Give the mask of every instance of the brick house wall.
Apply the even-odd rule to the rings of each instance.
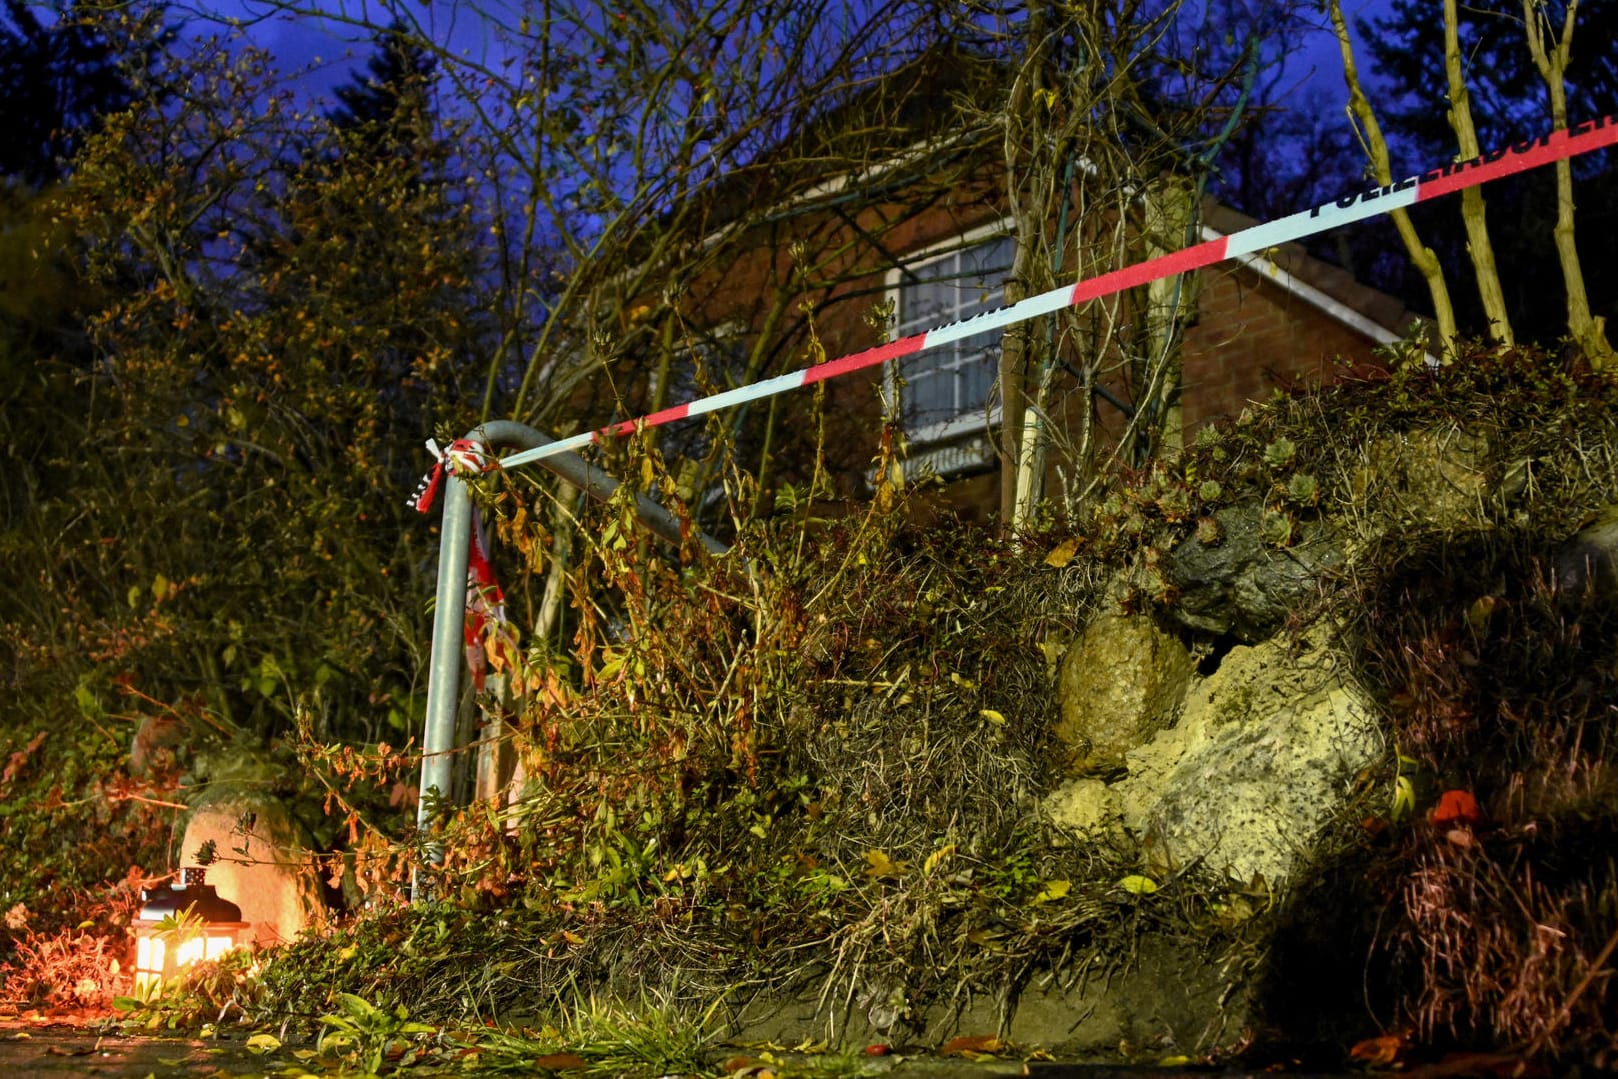
[[[1181,405],[1186,439],[1201,425],[1239,414],[1249,402],[1262,400],[1274,391],[1325,384],[1346,373],[1380,365],[1374,350],[1405,332],[1413,317],[1398,303],[1290,244],[1248,264],[1232,261],[1200,271],[1183,336]],[[841,217],[809,214],[794,223],[731,238],[735,255],[689,288],[681,306],[692,323],[757,327],[763,319],[770,293],[794,279],[797,257],[818,265],[821,277],[837,283],[813,295],[814,327],[829,359],[869,347],[882,339],[869,314],[884,297],[884,277],[894,262],[1001,217],[992,184],[966,185],[918,214],[892,203],[861,206]],[[880,443],[882,371],[856,373],[825,384],[826,404],[824,455],[841,497],[858,499],[869,493],[868,470]],[[802,483],[816,450],[808,389],[770,402],[773,481]],[[953,468],[943,479],[943,502],[964,518],[986,519],[998,509],[999,466],[992,454],[970,466]],[[811,359],[802,318],[782,331],[782,346],[766,375],[806,366]],[[1254,222],[1208,200],[1202,214],[1205,236],[1238,231]],[[1065,404],[1053,421],[1075,430],[1084,404],[1076,381],[1063,375],[1055,389]],[[1096,425],[1102,439],[1117,440],[1126,419],[1113,405],[1096,401]],[[1047,490],[1060,489],[1059,468],[1075,469],[1058,454],[1049,462]],[[816,256],[840,251],[832,265]],[[1111,386],[1113,393],[1128,400],[1123,386]]]
[[[1300,245],[1291,244],[1272,252],[1258,268],[1235,261],[1202,270],[1197,315],[1186,330],[1182,352],[1184,421],[1188,432],[1206,423],[1237,415],[1249,402],[1263,399],[1275,391],[1324,385],[1349,373],[1361,374],[1384,365],[1376,349],[1409,332],[1417,317],[1397,299],[1357,282],[1347,272],[1309,256]],[[1209,200],[1204,205],[1205,234],[1236,232],[1257,222]]]

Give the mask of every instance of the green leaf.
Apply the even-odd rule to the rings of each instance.
[[[260,1055],[273,1052],[281,1047],[282,1043],[275,1036],[265,1033],[251,1035],[245,1040],[245,1048],[250,1052]]]
[[[75,689],[74,698],[82,714],[90,718],[99,718],[102,713],[99,700],[94,692],[81,680]]]
[[[343,992],[338,994],[339,1003],[343,1010],[355,1019],[364,1020],[372,1020],[383,1014],[381,1010],[356,994]]]
[[[1395,781],[1393,802],[1390,814],[1391,820],[1396,823],[1412,813],[1415,809],[1416,797],[1415,787],[1410,777],[1401,774],[1397,776]]]
[[[1031,902],[1035,904],[1061,899],[1067,896],[1071,889],[1071,882],[1067,880],[1053,880],[1045,882],[1044,886]]]
[[[1119,886],[1131,894],[1139,896],[1154,894],[1158,889],[1157,883],[1147,876],[1132,874],[1125,876],[1118,881]]]

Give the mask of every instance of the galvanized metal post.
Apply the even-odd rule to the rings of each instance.
[[[464,647],[464,619],[472,516],[469,487],[446,466],[444,478],[440,550],[431,648],[417,829],[427,829],[431,809],[449,796]],[[621,485],[616,479],[570,452],[539,461],[544,467],[598,501],[607,501]],[[531,449],[555,441],[551,436],[513,421],[491,421],[469,432],[466,438],[480,442],[491,455],[501,449]],[[643,494],[636,494],[637,517],[656,534],[677,544],[682,540],[682,522]],[[729,548],[708,535],[699,533],[697,538],[708,552],[722,556]],[[412,876],[411,902],[424,900],[427,889],[419,871]],[[442,861],[442,846],[430,843],[427,856],[434,865]]]
[[[430,659],[417,829],[426,830],[432,808],[450,795],[450,778],[464,644],[463,629],[465,613],[472,504],[467,484],[445,468],[440,548]],[[424,898],[425,887],[418,872],[412,875],[411,894],[413,903]],[[441,847],[429,846],[429,858],[434,864],[442,860]]]

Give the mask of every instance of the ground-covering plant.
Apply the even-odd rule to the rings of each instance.
[[[510,804],[439,808],[432,833],[446,852],[431,905],[370,915],[330,939],[297,944],[267,969],[255,1013],[315,1020],[341,992],[436,1023],[483,1019],[534,1023],[606,992],[628,970],[684,1016],[794,985],[879,1019],[900,1020],[980,994],[1012,994],[1037,969],[1070,981],[1124,965],[1145,931],[1224,954],[1262,983],[1290,960],[1263,942],[1319,914],[1309,893],[1255,896],[1190,870],[1166,880],[1142,876],[1134,856],[1104,843],[1076,843],[1041,820],[1035,800],[1060,775],[1049,729],[1054,657],[1108,593],[1173,624],[1177,588],[1163,568],[1174,544],[1215,531],[1220,508],[1255,504],[1282,522],[1263,536],[1281,557],[1304,530],[1325,527],[1354,554],[1293,616],[1296,625],[1330,616],[1388,717],[1393,753],[1323,843],[1317,879],[1345,882],[1370,902],[1341,916],[1340,969],[1375,987],[1374,1018],[1430,1041],[1527,1046],[1543,1052],[1600,1052],[1611,1040],[1601,1017],[1615,880],[1603,850],[1618,814],[1609,775],[1613,616],[1597,594],[1570,594],[1553,573],[1553,552],[1590,508],[1616,499],[1612,386],[1539,355],[1486,353],[1444,371],[1422,365],[1257,407],[1171,465],[1123,478],[1080,534],[1019,537],[907,532],[889,501],[852,515],[818,517],[812,502],[738,528],[733,553],[715,562],[636,538],[623,500],[589,511],[580,534],[600,537],[569,569],[575,632],[567,652],[527,641],[499,707],[527,779]],[[1455,521],[1421,518],[1386,447],[1436,431],[1464,440],[1484,494]],[[529,487],[503,477],[480,495],[505,551],[538,581],[554,556]],[[658,455],[636,443],[614,467],[659,490]],[[516,572],[510,600],[521,611],[524,573]],[[742,521],[752,491],[734,486]],[[1186,634],[1203,653],[1226,645]]]
[[[600,1070],[677,1070],[702,1057],[733,1006],[791,990],[894,1024],[979,997],[1011,999],[1036,976],[1068,984],[1134,963],[1147,935],[1246,972],[1276,1032],[1349,1041],[1385,1027],[1396,1042],[1506,1047],[1571,1058],[1611,1052],[1609,978],[1618,883],[1608,849],[1618,820],[1610,739],[1618,628],[1599,576],[1571,589],[1560,554],[1591,509],[1618,501],[1613,386],[1539,355],[1486,353],[1455,369],[1404,366],[1385,376],[1264,403],[1168,465],[1122,478],[1085,524],[1012,539],[907,529],[898,498],[838,516],[798,499],[777,515],[751,514],[759,494],[734,478],[734,551],[718,560],[645,542],[630,526],[626,501],[579,509],[585,545],[569,553],[570,643],[528,639],[479,707],[498,714],[525,776],[509,801],[433,808],[427,837],[390,831],[379,808],[408,776],[409,754],[307,746],[305,759],[349,809],[367,909],[328,934],[285,948],[258,974],[192,987],[196,1004],[163,1017],[240,1015],[292,1041],[319,1036],[372,1070],[455,1052],[495,1070],[575,1057]],[[1326,530],[1349,554],[1292,613],[1295,626],[1326,618],[1387,717],[1389,757],[1364,775],[1297,890],[1271,894],[1186,871],[1154,879],[1125,847],[1075,840],[1042,819],[1036,801],[1060,776],[1061,751],[1050,739],[1055,658],[1097,608],[1118,599],[1174,628],[1179,588],[1168,567],[1177,544],[1211,540],[1222,510],[1243,505],[1285,519],[1263,541],[1282,559],[1299,537]],[[558,550],[534,505],[545,493],[519,475],[479,481],[519,626]],[[1427,445],[1434,429],[1460,447],[1476,482],[1448,520],[1425,514],[1388,446]],[[656,449],[634,442],[611,465],[643,490],[667,491]],[[411,869],[427,872],[433,901],[409,908],[398,901]],[[395,1033],[364,1040],[330,1017],[354,1024],[353,1003]],[[1207,664],[1230,642],[1181,629]],[[446,853],[440,868],[420,864],[429,838]],[[623,1003],[627,974],[654,1002]],[[1322,987],[1297,993],[1304,968]]]
[[[1085,572],[1031,574],[1027,549],[983,535],[904,536],[896,501],[842,519],[819,519],[812,504],[739,530],[733,552],[714,563],[657,549],[636,539],[623,501],[612,502],[578,532],[601,537],[572,570],[576,633],[565,657],[533,642],[506,676],[514,694],[501,703],[527,780],[510,806],[444,807],[433,827],[446,855],[434,891],[459,909],[438,905],[361,922],[343,944],[300,944],[266,973],[266,1009],[297,1008],[309,985],[338,985],[384,1008],[405,1004],[413,1015],[506,1017],[541,1012],[552,1000],[600,990],[625,971],[690,1010],[805,983],[830,999],[894,1021],[980,993],[1002,993],[1041,958],[1073,953],[1065,978],[1100,972],[1121,959],[1142,927],[1190,924],[1201,908],[1172,880],[1151,894],[1119,884],[1137,869],[1120,851],[1070,843],[1041,823],[1034,800],[1050,774],[1051,657],[1099,592]],[[551,545],[525,531],[547,516],[526,509],[529,491],[505,481],[483,492],[505,551],[522,554],[534,579],[542,579]],[[656,487],[663,479],[656,455],[634,447],[616,469]]]
[[[70,1010],[104,1008],[122,987],[129,923],[137,906],[143,865],[160,864],[174,811],[161,784],[131,779],[120,767],[118,746],[92,722],[35,728],[28,726],[0,733],[0,753],[6,762],[0,773],[0,884],[0,999],[19,1007],[38,1006]]]

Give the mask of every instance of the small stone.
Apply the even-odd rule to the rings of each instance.
[[[213,857],[204,867],[208,883],[224,898],[241,908],[243,921],[254,927],[254,943],[262,947],[288,943],[324,913],[309,837],[291,818],[280,801],[259,795],[239,793],[213,800],[192,810],[184,831],[181,866],[198,866],[197,852],[207,847]]]
[[[1178,595],[1169,612],[1175,620],[1192,629],[1221,635],[1229,634],[1248,644],[1261,642],[1286,624],[1291,613],[1313,601],[1319,592],[1321,579],[1342,565],[1345,557],[1336,536],[1317,520],[1294,523],[1286,514],[1267,513],[1260,505],[1242,505],[1216,511],[1212,525],[1177,545],[1167,561],[1167,574]],[[1283,531],[1266,533],[1266,527]]]
[[[1093,778],[1076,778],[1067,780],[1046,796],[1042,803],[1043,813],[1052,824],[1069,831],[1082,839],[1122,843],[1127,837],[1122,825],[1122,810],[1117,796],[1104,781]]]

